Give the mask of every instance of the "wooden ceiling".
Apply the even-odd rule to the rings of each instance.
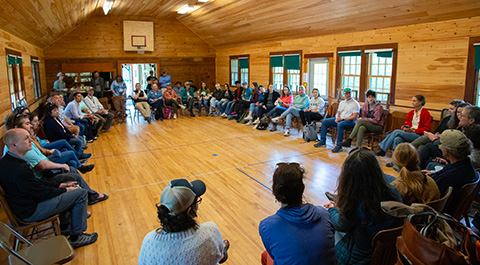
[[[157,20],[162,19],[177,19],[214,47],[242,45],[270,41],[368,30],[476,16],[480,16],[480,0],[400,0],[392,1],[370,0],[257,0],[217,0],[207,3],[198,3],[194,0],[115,0],[113,7],[108,16],[116,16]],[[93,16],[103,16],[102,6],[105,0],[0,0],[0,28],[40,47],[46,47],[73,29],[83,21]],[[202,5],[197,11],[184,15],[179,15],[175,12],[186,3]]]

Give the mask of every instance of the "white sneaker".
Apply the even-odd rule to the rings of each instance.
[[[253,129],[257,129],[257,128],[259,125],[259,123],[258,123],[253,127],[251,128]]]
[[[183,109],[185,109],[187,108],[183,105],[181,105],[179,106]]]
[[[251,120],[254,118],[250,115],[249,115],[244,119],[247,120]]]
[[[258,124],[260,121],[260,119],[258,118],[252,123],[254,124]]]
[[[287,129],[284,134],[284,136],[290,136],[290,131],[291,130]]]
[[[173,116],[173,119],[177,119],[177,115],[175,113]]]
[[[253,121],[251,120],[247,123],[245,124],[248,126],[253,125]]]
[[[276,117],[272,119],[273,124],[274,123],[278,123],[279,119],[279,117]]]

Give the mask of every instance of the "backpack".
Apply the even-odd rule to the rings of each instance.
[[[314,141],[317,139],[317,132],[316,125],[315,123],[311,123],[309,124],[304,126],[303,129],[303,140],[307,142]]]
[[[248,121],[244,119],[247,117],[248,117],[248,111],[244,111],[242,115],[240,117],[237,122],[238,123],[246,124]]]
[[[172,107],[170,106],[166,106],[163,110],[163,115],[164,119],[169,119],[173,118]]]

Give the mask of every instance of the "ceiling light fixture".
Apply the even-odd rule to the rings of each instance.
[[[104,14],[107,15],[109,11],[110,11],[112,7],[114,2],[112,1],[114,0],[106,0],[104,3],[103,8]]]
[[[191,5],[185,5],[176,12],[179,14],[185,14],[189,12],[191,12],[199,8],[199,7]]]
[[[198,0],[198,2],[206,3],[210,1],[211,0]]]

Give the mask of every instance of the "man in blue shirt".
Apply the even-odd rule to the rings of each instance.
[[[162,91],[158,89],[158,85],[155,83],[152,84],[152,88],[153,89],[148,92],[148,103],[150,104],[152,111],[155,111],[155,119],[163,121],[163,114],[162,107],[164,104],[163,95]]]
[[[160,88],[166,88],[167,85],[171,85],[171,79],[170,75],[167,75],[167,71],[165,70],[163,70],[162,74],[158,79],[159,85],[160,83]]]

